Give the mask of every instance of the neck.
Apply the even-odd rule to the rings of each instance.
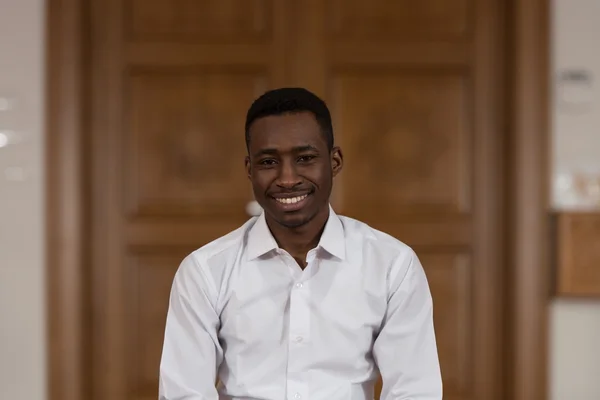
[[[329,216],[329,208],[327,207],[316,215],[307,223],[299,227],[291,228],[281,225],[266,216],[266,222],[279,247],[287,251],[298,263],[303,269],[306,264],[306,257],[308,252],[317,246]]]

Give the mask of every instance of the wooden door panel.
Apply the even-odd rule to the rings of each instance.
[[[368,220],[377,215],[385,215],[387,219],[404,214],[457,214],[467,212],[469,207],[470,133],[468,129],[467,93],[464,75],[442,71],[423,72],[417,71],[396,71],[363,68],[358,70],[336,73],[331,80],[332,92],[329,97],[334,111],[337,140],[344,151],[346,161],[341,192],[344,210],[355,215],[369,215]]]
[[[160,360],[168,301],[172,282],[179,263],[186,254],[182,251],[174,251],[167,254],[145,253],[131,254],[127,257],[124,278],[127,282],[127,295],[125,299],[127,306],[127,342],[126,357],[128,378],[127,399],[157,398],[157,370]]]
[[[264,39],[270,32],[272,16],[272,0],[197,0],[193,1],[185,0],[130,0],[123,2],[128,11],[127,25],[133,39],[140,41],[152,40],[193,41],[230,41],[239,42],[254,41]]]
[[[339,40],[346,40],[352,38],[368,39],[380,41],[403,41],[435,37],[439,38],[460,37],[466,33],[468,18],[469,0],[425,0],[418,2],[414,2],[407,0],[328,0],[327,5],[327,15],[331,21],[330,30]]]
[[[244,119],[248,104],[268,87],[268,79],[263,72],[247,72],[242,69],[227,71],[220,70],[212,71],[180,69],[155,69],[148,71],[133,71],[129,78],[129,115],[124,133],[129,139],[127,163],[128,180],[125,185],[130,213],[136,216],[182,216],[198,218],[221,218],[240,214],[251,197],[249,184],[243,168],[243,161],[246,151],[243,134]]]
[[[437,342],[444,384],[445,393],[460,398],[468,398],[471,360],[471,348],[470,344],[473,324],[471,309],[471,303],[472,299],[470,290],[472,271],[472,266],[468,252],[459,252],[455,253],[422,251],[420,255],[420,259],[425,269],[434,301],[434,323],[436,328]]]

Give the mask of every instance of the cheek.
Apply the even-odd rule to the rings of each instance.
[[[302,174],[304,178],[308,180],[320,188],[324,188],[331,184],[332,172],[330,168],[324,167],[320,167],[316,168],[306,168],[303,174]]]
[[[268,188],[271,184],[276,178],[277,174],[274,170],[255,170],[251,175],[251,180],[254,187],[261,188]]]

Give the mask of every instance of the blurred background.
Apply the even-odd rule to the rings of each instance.
[[[308,87],[326,99],[333,114],[336,139],[346,157],[346,167],[337,182],[331,203],[339,213],[358,218],[403,240],[418,251],[428,275],[436,307],[435,318],[447,400],[504,399],[600,400],[600,259],[600,149],[600,103],[598,99],[600,64],[600,0],[515,1],[489,0],[424,0],[420,2],[373,0],[168,0],[0,0],[0,400],[156,399],[158,362],[171,279],[181,259],[190,251],[239,226],[258,210],[243,171],[245,112],[254,98],[271,87],[295,85]]]

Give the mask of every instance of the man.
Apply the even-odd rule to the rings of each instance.
[[[254,102],[247,113],[246,126],[247,157],[244,164],[256,199],[264,211],[236,230],[193,252],[182,262],[174,279],[169,307],[160,372],[160,400],[214,400],[218,399],[271,400],[371,400],[379,371],[383,379],[382,400],[442,400],[442,386],[432,316],[432,301],[425,273],[415,253],[403,243],[356,220],[336,215],[329,203],[333,180],[343,167],[342,150],[334,145],[331,117],[326,104],[309,91],[298,88],[285,88],[267,92]]]

